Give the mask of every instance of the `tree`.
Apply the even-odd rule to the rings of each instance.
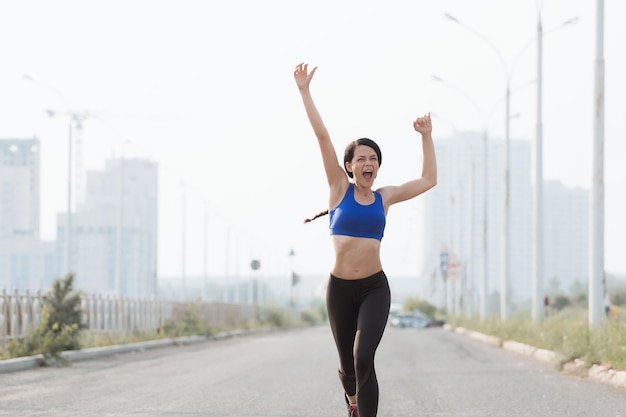
[[[56,279],[53,284],[52,289],[44,295],[40,321],[36,329],[27,338],[13,339],[7,345],[7,349],[11,357],[18,357],[42,354],[45,359],[54,359],[61,363],[65,363],[61,355],[63,351],[80,349],[80,331],[83,326],[81,323],[82,315],[80,294],[73,290],[74,274],[68,274],[62,279]]]

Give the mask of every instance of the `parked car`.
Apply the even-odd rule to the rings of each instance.
[[[419,311],[412,311],[414,312],[397,314],[390,319],[390,325],[394,327],[405,328],[423,328],[430,327],[432,323],[431,319],[421,312]]]

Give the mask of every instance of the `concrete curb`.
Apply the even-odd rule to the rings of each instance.
[[[466,335],[471,338],[477,340],[481,341],[485,343],[496,347],[500,347],[502,343],[501,339],[497,337],[480,333],[475,331],[470,330],[460,327],[454,329],[455,332]]]
[[[564,361],[563,356],[555,352],[544,349],[537,348],[520,342],[505,340],[501,340],[497,337],[480,333],[475,331],[471,331],[461,327],[454,327],[447,324],[443,326],[443,329],[470,337],[496,347],[500,347],[505,350],[518,354],[530,357],[536,360],[557,366]],[[603,365],[592,365],[588,368],[585,362],[579,359],[575,359],[562,365],[563,371],[570,374],[585,376],[594,381],[604,383],[608,383],[621,388],[626,388],[626,371],[618,371]]]
[[[588,376],[593,380],[604,383],[608,383],[618,387],[622,387],[626,388],[626,371],[617,371],[602,365],[592,365],[588,372]]]
[[[186,345],[204,342],[211,340],[221,340],[232,337],[240,336],[250,333],[250,331],[240,330],[229,332],[223,332],[210,337],[204,336],[190,336],[166,339],[161,339],[141,342],[90,348],[72,351],[65,351],[61,353],[61,358],[69,362],[76,362],[101,357],[112,356],[118,354],[137,352],[141,352],[151,349],[172,346],[177,346]],[[4,360],[0,360],[0,374],[26,370],[42,366],[50,366],[58,364],[56,360],[45,360],[42,354],[33,356]]]
[[[45,363],[42,355],[38,355],[36,356],[24,357],[5,360],[0,361],[0,373],[6,373],[20,371],[29,369],[44,365]]]
[[[502,341],[502,349],[523,355],[532,357],[537,360],[546,363],[557,365],[563,362],[563,357],[555,352],[518,342],[514,341]]]

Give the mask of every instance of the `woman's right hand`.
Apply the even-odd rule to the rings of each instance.
[[[296,66],[294,73],[294,78],[299,89],[301,90],[309,87],[310,82],[317,68],[318,67],[314,67],[309,73],[308,70],[308,64],[301,63]]]

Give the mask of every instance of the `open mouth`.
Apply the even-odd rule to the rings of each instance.
[[[364,171],[363,175],[365,179],[372,179],[373,175],[373,172],[371,171]]]

